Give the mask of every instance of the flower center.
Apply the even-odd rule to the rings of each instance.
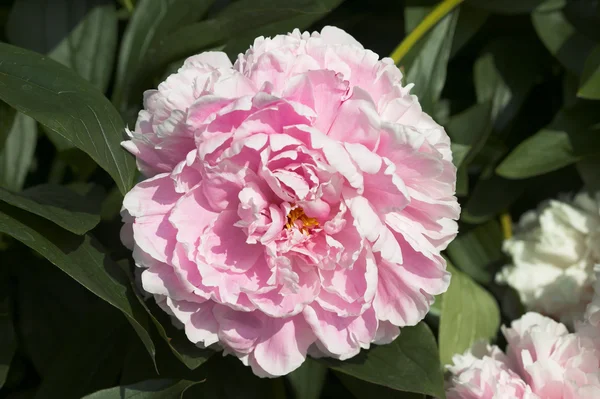
[[[317,219],[306,216],[306,215],[301,207],[297,207],[292,209],[287,216],[287,222],[284,226],[288,229],[290,229],[296,225],[302,233],[308,235],[311,229],[319,226]]]

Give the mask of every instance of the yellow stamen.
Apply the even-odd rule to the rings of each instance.
[[[295,226],[297,221],[301,222],[299,229],[302,233],[308,235],[311,229],[319,226],[317,219],[306,216],[306,215],[301,207],[297,207],[289,211],[287,218],[287,222],[285,226],[288,230]]]

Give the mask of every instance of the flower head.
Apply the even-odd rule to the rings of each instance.
[[[286,374],[300,366],[307,354],[347,359],[373,343],[389,343],[399,334],[399,327],[416,324],[425,316],[435,296],[446,290],[450,279],[440,252],[456,234],[459,206],[454,196],[456,173],[446,132],[420,109],[418,101],[401,82],[402,75],[390,59],[380,59],[338,28],[327,27],[320,33],[293,33],[255,41],[254,45],[232,65],[223,53],[205,53],[187,60],[181,70],[145,96],[145,107],[125,147],[136,155],[141,170],[149,176],[124,197],[122,240],[132,247],[144,290],[153,295],[160,306],[182,323],[189,340],[204,347],[216,343],[264,377]]]
[[[504,242],[504,249],[512,258],[512,264],[505,267],[497,276],[497,281],[507,283],[517,291],[526,308],[556,318],[570,326],[581,317],[593,294],[592,285],[594,279],[593,268],[594,264],[600,262],[600,202],[583,193],[568,201],[551,200],[541,205],[539,210],[528,212],[521,217],[516,236]]]
[[[447,386],[448,398],[523,398],[590,399],[600,397],[600,363],[599,354],[586,338],[569,332],[565,326],[537,313],[527,313],[520,319],[512,323],[511,328],[502,328],[507,341],[506,355],[496,347],[475,345],[473,349],[462,355],[457,355],[453,357],[454,364],[448,367],[451,376]]]

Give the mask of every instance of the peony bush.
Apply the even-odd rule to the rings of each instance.
[[[542,0],[531,1],[461,0],[420,1],[294,0],[115,0],[76,2],[14,0],[0,6],[0,398],[259,398],[296,399],[390,397],[473,399],[498,398],[580,399],[600,397],[600,135],[598,2]]]

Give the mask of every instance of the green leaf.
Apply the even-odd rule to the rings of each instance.
[[[500,315],[498,306],[494,298],[486,291],[465,274],[455,269],[449,262],[448,269],[453,275],[448,290],[444,295],[440,320],[439,335],[439,344],[440,356],[442,364],[451,364],[453,354],[462,354],[476,341],[481,339],[490,340],[496,336],[500,323]]]
[[[197,382],[187,381],[183,380],[179,381],[167,379],[158,379],[140,382],[135,384],[116,387],[107,389],[85,396],[83,399],[128,399],[132,398],[139,399],[169,399],[182,398],[185,391],[193,385],[197,384]]]
[[[435,296],[435,300],[433,304],[431,305],[429,313],[439,317],[441,313],[441,311],[443,300],[443,294],[438,294],[440,295]]]
[[[11,131],[16,114],[15,110],[7,104],[1,101],[0,102],[0,153],[2,153],[5,143]]]
[[[464,145],[472,145],[477,143],[481,137],[487,134],[486,130],[489,126],[490,113],[492,104],[488,101],[471,106],[459,114],[453,115],[445,127],[453,143],[458,143]]]
[[[433,113],[435,105],[439,99],[446,80],[447,66],[459,12],[455,10],[442,19],[421,41],[417,46],[413,47],[407,56],[410,61],[406,66],[408,72],[406,81],[415,85],[411,92],[419,97],[419,101],[425,111],[429,113]]]
[[[84,234],[95,227],[100,222],[99,211],[92,201],[62,186],[47,184],[33,187],[24,191],[20,194],[16,194],[0,188],[0,200],[9,204],[42,217],[51,221],[75,234]]]
[[[308,27],[312,23],[325,15],[339,4],[343,0],[292,0],[284,2],[280,0],[238,0],[229,5],[213,18],[200,22],[184,26],[168,35],[160,37],[148,50],[146,56],[136,77],[138,82],[133,84],[135,93],[144,89],[142,82],[150,75],[155,74],[168,64],[190,55],[196,54],[206,49],[229,43],[229,53],[233,52],[232,48],[238,48],[241,39],[244,35],[255,37],[265,31],[269,34],[273,34],[275,27],[279,33],[284,33],[296,27],[300,29]]]
[[[345,0],[312,0],[308,1],[304,0],[294,0],[299,4],[295,7],[291,8],[286,12],[291,12],[275,22],[258,25],[233,36],[233,37],[227,40],[223,50],[232,59],[236,59],[238,54],[243,53],[252,45],[256,37],[263,36],[267,37],[290,32],[294,29],[305,29],[326,15],[340,5]],[[243,18],[243,13],[247,13],[250,19],[264,18],[260,9],[255,11],[252,7],[246,6],[244,10],[231,8],[227,10],[230,18]],[[277,3],[269,0],[264,2],[266,7],[272,7],[271,3],[277,5]],[[228,17],[227,13],[223,13],[218,16],[219,18]],[[306,12],[298,12],[301,8]],[[246,2],[241,1],[240,6]]]
[[[435,339],[431,331],[425,323],[421,322],[415,326],[402,328],[400,336],[394,341],[388,345],[374,346],[369,350],[363,350],[356,357],[343,361],[324,358],[320,360],[334,370],[344,373],[365,381],[400,391],[421,393],[441,398],[445,398],[442,373]]]
[[[469,199],[461,214],[461,220],[470,223],[481,223],[490,219],[506,209],[516,200],[522,195],[529,183],[527,180],[509,180],[493,174],[491,177],[479,180],[472,191]]]
[[[115,91],[113,97],[113,101],[118,108],[122,110],[126,101],[133,82],[148,51],[155,42],[165,37],[176,28],[180,28],[190,23],[200,19],[214,2],[214,0],[140,0],[136,5],[133,15],[125,31],[119,53]]]
[[[571,164],[577,161],[578,157],[574,155],[569,136],[566,132],[548,129],[542,129],[537,133],[524,141],[507,156],[501,164],[497,167],[496,173],[503,177],[513,179],[521,179],[536,176],[556,170]]]
[[[588,57],[585,63],[577,96],[583,98],[595,100],[600,100],[600,45],[597,45]]]
[[[48,372],[44,377],[35,397],[42,398],[78,398],[90,392],[112,385],[119,375],[125,352],[127,341],[123,340],[125,321],[117,310],[101,302],[89,308],[88,316],[82,319],[78,326],[69,332]]]
[[[319,399],[326,377],[328,370],[324,365],[308,357],[303,364],[297,369],[286,376],[292,386],[296,399]]]
[[[145,309],[149,315],[157,330],[162,339],[167,343],[169,348],[178,360],[185,364],[188,369],[192,370],[196,369],[208,360],[215,352],[207,348],[200,348],[189,341],[184,331],[176,328],[173,326],[169,316],[153,302],[146,303],[142,299],[138,297],[141,304]]]
[[[34,120],[25,115],[18,113],[14,119],[12,126],[4,144],[4,148],[0,152],[0,186],[13,191],[19,191],[23,188],[25,180],[31,166],[34,156],[37,139],[37,126]]]
[[[463,4],[461,6],[450,53],[450,58],[454,57],[467,42],[475,35],[488,19],[490,12],[486,10],[469,6],[468,4]]]
[[[39,54],[5,44],[0,44],[0,98],[18,110],[30,116],[57,133],[88,154],[113,177],[122,192],[126,192],[132,187],[135,170],[133,158],[129,155],[120,146],[124,130],[124,124],[118,112],[102,94],[89,83],[68,68]]]
[[[494,131],[503,132],[508,129],[512,121],[519,111],[530,91],[538,80],[550,71],[544,61],[543,49],[533,40],[526,37],[519,41],[504,38],[492,41],[486,48],[484,54],[476,60],[473,73],[475,89],[478,103],[484,103],[488,101],[492,102],[491,115]]]
[[[536,8],[543,0],[467,0],[466,4],[500,14],[512,14],[527,13]]]
[[[17,347],[16,336],[12,320],[9,309],[9,301],[7,297],[0,299],[0,342],[3,342],[0,346],[0,390],[6,381],[12,359]]]
[[[466,167],[458,167],[457,172],[456,195],[463,197],[468,195],[469,189],[469,180],[468,171]]]
[[[37,252],[92,292],[124,313],[144,343],[151,356],[154,358],[155,348],[149,333],[149,323],[147,314],[141,305],[127,278],[119,267],[106,253],[98,241],[89,235],[79,236],[73,234],[44,219],[0,202],[0,233],[8,234]]]
[[[336,373],[336,376],[342,383],[352,394],[357,399],[370,399],[374,398],[397,399],[425,399],[427,396],[419,393],[414,393],[398,391],[379,385],[372,384],[345,374],[340,373]]]
[[[452,141],[453,146],[462,145],[462,149],[467,151],[463,154],[458,154],[463,157],[458,159],[461,162],[455,161],[457,167],[464,163],[464,167],[468,166],[473,159],[484,146],[490,134],[491,130],[490,118],[491,114],[491,101],[486,101],[480,104],[476,104],[459,114],[453,116],[446,125],[446,129]]]
[[[451,144],[451,148],[453,156],[453,162],[456,167],[459,168],[463,162],[467,155],[471,147],[469,145],[465,145],[452,142]]]
[[[503,258],[502,246],[503,238],[503,234],[499,223],[495,220],[491,220],[472,229],[462,233],[450,243],[446,251],[452,260],[461,270],[480,283],[487,284],[491,282],[495,273],[495,267]]]
[[[600,192],[600,173],[597,172],[600,170],[600,155],[597,155],[584,158],[576,164],[577,169],[589,192],[592,193]]]
[[[565,16],[563,10],[566,0],[548,0],[531,14],[533,25],[540,39],[546,47],[558,60],[566,69],[578,75],[582,73],[586,59],[591,52],[594,46],[594,42],[586,36],[578,32]]]
[[[120,212],[123,201],[124,196],[120,193],[116,187],[113,187],[103,201],[101,205],[101,213],[100,213],[102,220],[108,221],[114,219]]]
[[[72,69],[91,83],[102,92],[106,91],[111,75],[117,43],[118,22],[114,5],[108,4],[92,8],[67,37],[60,42],[49,54],[51,58]]]

